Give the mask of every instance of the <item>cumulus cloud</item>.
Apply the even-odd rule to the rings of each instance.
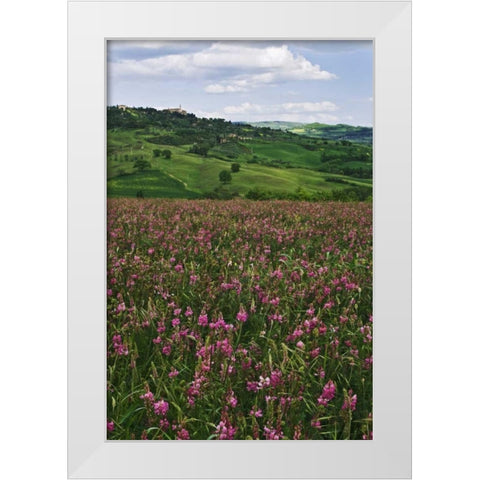
[[[244,92],[248,91],[248,86],[249,86],[247,81],[238,81],[228,84],[219,84],[219,83],[207,85],[204,90],[208,93],[231,93]]]
[[[208,82],[204,89],[208,93],[227,93],[246,92],[261,86],[293,80],[328,80],[337,78],[335,74],[321,69],[319,65],[314,64],[301,55],[295,55],[286,45],[258,46],[236,42],[218,42],[209,45],[199,51],[183,53],[176,53],[140,59],[127,58],[112,62],[109,66],[111,75],[124,76],[141,76],[159,78],[177,77],[181,78],[198,77],[203,78]],[[154,48],[154,42],[143,48]]]

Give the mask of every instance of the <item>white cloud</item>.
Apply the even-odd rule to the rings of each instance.
[[[197,117],[202,118],[223,118],[228,120],[231,119],[226,117],[225,112],[221,111],[212,111],[196,110],[193,112]]]
[[[228,85],[216,84],[211,84],[206,86],[204,90],[208,93],[231,93],[244,92],[248,90],[245,82],[234,82]]]
[[[286,111],[291,112],[322,112],[329,111],[329,112],[337,110],[338,108],[335,104],[329,101],[324,101],[320,102],[316,102],[286,103],[282,104],[282,106]]]
[[[295,103],[291,102],[287,103],[264,105],[247,102],[237,105],[226,106],[222,110],[213,112],[201,111],[194,112],[199,116],[209,118],[225,118],[234,121],[245,121],[249,122],[274,120],[300,122],[309,123],[313,122],[332,123],[338,123],[340,118],[331,113],[339,109],[334,103],[329,101],[324,101],[320,102],[301,102]]]
[[[168,55],[161,57],[157,57],[140,60],[127,59],[114,62],[110,64],[110,72],[112,75],[125,76],[133,75],[146,76],[164,76],[181,75],[188,76],[193,75],[195,69],[188,59],[187,55],[175,54],[177,55]]]
[[[206,85],[204,90],[208,93],[224,93],[245,92],[264,85],[293,80],[327,80],[337,78],[335,74],[321,69],[319,65],[314,64],[301,55],[296,55],[291,52],[287,45],[260,47],[234,42],[223,43],[217,42],[200,51],[165,55],[144,59],[124,59],[109,63],[110,73],[117,76],[129,76],[134,75],[158,78],[167,77],[197,77],[216,80]],[[144,44],[144,49],[155,48],[158,43]]]
[[[274,120],[294,122],[305,123],[312,123],[316,122],[330,124],[336,124],[340,122],[340,120],[338,116],[328,114],[318,113],[308,115],[302,114],[289,114],[280,114],[273,119]],[[249,121],[254,121],[253,119]],[[268,120],[272,120],[271,118]]]
[[[239,105],[225,106],[223,111],[228,114],[249,113],[275,114],[290,113],[309,113],[332,112],[337,110],[338,108],[335,104],[329,101],[324,101],[320,102],[291,102],[279,104],[263,105],[246,102]]]
[[[230,48],[230,45],[216,44],[217,49],[222,53],[215,52],[215,56],[222,61],[224,66],[236,69],[255,69],[255,73],[237,74],[218,83],[207,85],[204,90],[208,93],[224,93],[249,91],[260,86],[280,82],[298,80],[328,80],[338,78],[335,74],[322,70],[319,65],[315,65],[301,55],[295,56],[286,45],[278,47],[274,46],[263,48],[246,47],[236,46],[225,56],[223,46]]]

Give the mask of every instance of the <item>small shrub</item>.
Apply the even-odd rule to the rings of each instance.
[[[223,184],[230,183],[232,178],[230,172],[226,170],[222,170],[219,174],[219,179]]]

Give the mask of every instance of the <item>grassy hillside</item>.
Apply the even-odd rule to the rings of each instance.
[[[140,190],[143,196],[148,197],[177,198],[199,198],[200,195],[187,189],[183,183],[175,178],[168,175],[161,170],[147,170],[149,171],[137,172],[134,174],[114,177],[109,179],[107,184],[109,196],[114,197],[120,196],[123,197],[135,197]]]
[[[353,126],[343,124],[331,125],[316,123],[311,123],[289,129],[290,132],[301,135],[305,135],[310,137],[336,141],[346,141],[370,144],[371,146],[373,139],[373,130],[371,127]]]
[[[370,127],[354,126],[342,124],[332,125],[317,123],[306,124],[291,122],[273,121],[271,122],[257,122],[252,124],[252,126],[259,127],[267,127],[273,129],[277,129],[292,133],[299,135],[315,138],[336,141],[347,141],[372,145],[373,137],[373,129]]]
[[[107,192],[110,197],[142,195],[146,197],[193,198],[216,195],[225,198],[232,196],[248,196],[253,191],[275,196],[297,195],[312,196],[355,192],[363,197],[371,194],[372,159],[370,146],[358,143],[317,140],[275,130],[235,124],[219,119],[199,119],[192,115],[182,115],[158,112],[152,109],[130,109],[123,111],[114,107],[108,109],[107,156]],[[224,169],[231,173],[231,181],[225,184],[220,183],[219,174]],[[239,171],[234,173],[230,170],[233,163],[239,164]]]

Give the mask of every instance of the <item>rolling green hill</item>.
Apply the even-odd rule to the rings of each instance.
[[[291,122],[274,121],[272,122],[257,122],[252,124],[252,126],[259,127],[267,127],[273,129],[277,129],[292,133],[309,137],[334,141],[347,141],[368,144],[372,145],[373,137],[373,131],[372,127],[354,126],[342,124],[332,125],[317,123],[306,124]]]
[[[301,127],[306,124],[297,122],[279,121],[264,121],[262,122],[257,122],[251,123],[252,126],[262,128],[267,128],[283,130],[287,131],[297,127]]]
[[[362,143],[316,139],[266,127],[256,127],[245,124],[234,124],[221,119],[200,119],[191,114],[184,115],[152,109],[132,108],[122,110],[116,107],[107,107],[107,196],[135,196],[175,198],[197,198],[201,197],[228,198],[232,196],[290,198],[340,198],[363,199],[371,195],[372,173],[372,147]],[[232,179],[229,183],[222,184],[218,177],[222,170],[230,171]],[[239,164],[239,171],[235,173],[231,171],[232,163]]]
[[[371,127],[353,126],[343,124],[331,125],[316,123],[311,123],[289,129],[290,132],[311,137],[337,141],[338,140],[370,144],[371,146],[373,139],[373,130]]]

